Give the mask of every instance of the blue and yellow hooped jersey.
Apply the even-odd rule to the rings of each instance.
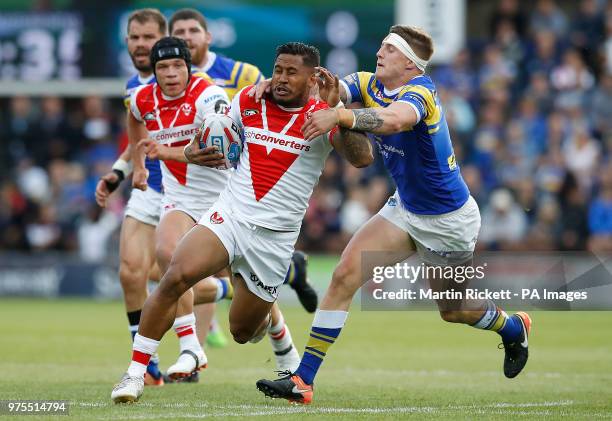
[[[255,66],[251,64],[234,60],[230,58],[208,51],[208,61],[205,67],[199,70],[206,73],[213,81],[216,85],[224,89],[228,95],[230,100],[244,87],[257,83],[264,78],[260,70]]]
[[[145,166],[149,172],[149,176],[147,182],[148,186],[158,192],[162,192],[162,177],[160,164],[158,160],[153,160],[145,157]],[[124,104],[129,111],[130,103],[130,96],[138,87],[149,84],[152,84],[156,82],[155,76],[151,75],[148,79],[143,79],[137,73],[127,81],[124,99]]]
[[[409,130],[391,135],[375,136],[386,167],[394,179],[404,207],[415,214],[438,215],[454,211],[462,206],[469,197],[469,191],[461,175],[454,153],[446,120],[432,80],[426,75],[415,77],[403,86],[392,91],[386,90],[382,83],[376,79],[374,74],[366,72],[358,72],[347,76],[341,81],[347,93],[348,103],[359,102],[366,108],[385,107],[396,101],[406,102],[414,108],[418,116],[418,122]]]

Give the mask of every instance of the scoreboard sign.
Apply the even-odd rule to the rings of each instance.
[[[83,21],[80,14],[71,12],[39,13],[0,13],[0,80],[13,80],[42,81],[52,79],[61,79],[66,80],[79,79],[82,73],[80,64]]]

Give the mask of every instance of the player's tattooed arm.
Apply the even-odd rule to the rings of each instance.
[[[356,130],[372,132],[379,128],[383,125],[384,121],[378,114],[376,109],[372,108],[368,109],[357,109],[353,110],[354,118],[354,123],[353,128]]]
[[[333,137],[332,142],[334,147],[338,153],[349,161],[354,167],[361,168],[368,166],[374,161],[373,150],[371,143],[367,136],[361,132],[344,128],[340,128]]]
[[[411,129],[417,122],[417,115],[411,105],[403,102],[395,102],[385,108],[338,109],[338,123],[340,127],[351,128],[357,130],[378,134],[392,134],[397,133]]]

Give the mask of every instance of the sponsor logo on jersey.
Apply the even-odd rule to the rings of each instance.
[[[212,101],[215,101],[224,100],[224,96],[220,94],[215,94],[213,95],[208,97],[204,99],[204,104],[206,104]]]
[[[225,100],[221,99],[216,102],[214,107],[215,111],[215,113],[220,114],[226,114],[229,110],[229,105]]]
[[[357,74],[355,73],[348,75],[343,79],[349,86],[353,84],[359,86],[359,79]]]
[[[193,111],[193,107],[188,103],[184,103],[182,106],[182,111],[186,116],[190,115]]]
[[[143,116],[143,120],[148,121],[154,121],[156,118],[153,112],[148,112]]]
[[[185,140],[191,140],[196,133],[197,133],[198,127],[184,128],[178,127],[176,128],[164,129],[156,132],[157,133],[153,134],[154,132],[150,132],[152,138],[160,142],[171,143],[178,141]]]
[[[255,115],[259,113],[259,111],[255,109],[247,109],[242,112],[243,116],[245,116],[246,117]]]
[[[215,212],[211,215],[210,220],[210,222],[213,224],[220,224],[224,222],[224,220],[221,215],[217,212]]]
[[[393,207],[397,206],[397,199],[393,196],[389,198],[387,204],[388,206]]]
[[[265,145],[275,145],[283,147],[285,149],[309,152],[310,151],[310,147],[305,140],[290,136],[266,131],[258,128],[248,127],[244,134],[246,140],[251,141]]]
[[[277,287],[275,287],[264,285],[260,280],[257,284],[257,287],[262,289],[268,292],[270,295],[275,296],[277,295]]]
[[[454,153],[447,158],[447,161],[449,166],[449,170],[455,170],[457,167],[456,159]]]

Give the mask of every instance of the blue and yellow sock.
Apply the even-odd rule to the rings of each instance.
[[[230,280],[227,278],[215,278],[217,285],[217,293],[215,299],[216,302],[225,299],[233,299],[233,287]]]
[[[337,311],[317,310],[314,319],[309,338],[300,364],[295,374],[299,375],[306,384],[312,384],[329,347],[335,342],[339,335],[341,330],[345,323],[349,312],[341,311]]]
[[[520,339],[522,331],[522,326],[519,320],[515,317],[508,316],[501,308],[497,307],[493,301],[489,300],[486,303],[484,313],[480,320],[471,326],[479,329],[495,331],[501,336],[504,342],[513,342]]]
[[[293,259],[290,263],[289,269],[284,280],[283,284],[290,284],[294,281],[296,272],[295,269],[295,265],[293,261]]]

